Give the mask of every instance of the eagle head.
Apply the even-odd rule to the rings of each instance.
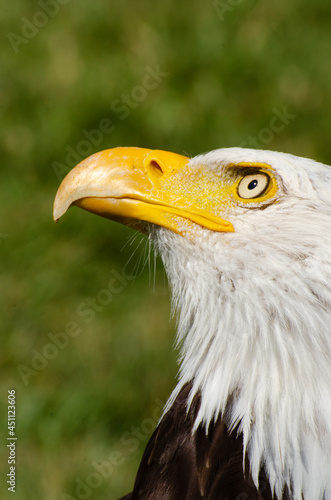
[[[222,414],[230,429],[238,428],[243,436],[244,453],[248,456],[253,480],[257,486],[260,468],[265,468],[273,492],[280,498],[286,485],[295,498],[316,499],[331,498],[331,167],[310,160],[282,153],[238,148],[220,149],[190,159],[173,153],[136,148],[116,148],[98,153],[83,161],[69,173],[59,188],[54,205],[54,219],[59,219],[72,204],[133,227],[147,234],[162,258],[172,290],[174,307],[179,311],[177,339],[180,350],[180,380],[168,404],[168,409],[183,386],[193,383],[188,407],[198,392],[202,400],[194,426],[204,425],[206,429]]]

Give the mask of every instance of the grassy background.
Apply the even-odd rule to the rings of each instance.
[[[11,498],[5,483],[7,471],[6,424],[7,389],[17,389],[17,500],[115,499],[131,490],[139,460],[160,410],[174,386],[177,367],[172,345],[175,323],[169,321],[169,296],[166,279],[159,261],[154,274],[144,264],[149,251],[141,237],[132,242],[133,231],[73,208],[56,227],[51,218],[53,198],[62,176],[79,160],[93,152],[118,145],[149,147],[193,155],[216,148],[250,143],[262,148],[281,150],[331,163],[330,119],[331,99],[331,4],[321,0],[301,0],[270,2],[251,0],[168,2],[137,1],[105,2],[98,0],[51,0],[40,2],[18,0],[1,4],[1,136],[1,207],[0,234],[1,273],[0,492],[2,498]],[[102,307],[98,299],[115,273],[124,271],[134,277]],[[79,331],[56,355],[48,334],[59,335],[74,322]],[[17,367],[32,369],[34,354],[46,352],[50,358],[43,367],[22,377]],[[79,312],[89,298],[97,300],[98,310],[90,323]],[[147,74],[158,69],[163,75],[152,90],[143,90]],[[113,125],[91,142],[85,135],[99,128],[104,119]],[[273,131],[274,117],[285,110],[293,117]],[[97,471],[97,464],[103,463],[103,477]]]

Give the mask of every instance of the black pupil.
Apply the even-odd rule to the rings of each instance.
[[[254,179],[256,180],[253,180],[249,183],[248,188],[250,190],[252,190],[256,188],[258,184],[258,180]]]

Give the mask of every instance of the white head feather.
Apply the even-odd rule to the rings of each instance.
[[[261,162],[269,164],[278,176],[280,190],[276,203],[261,207],[236,206],[228,209],[227,218],[235,228],[235,233],[216,233],[194,225],[194,238],[185,238],[163,228],[154,227],[151,234],[164,262],[173,292],[174,305],[179,311],[178,341],[181,347],[180,380],[169,405],[184,383],[194,380],[192,399],[197,391],[201,391],[201,408],[195,425],[202,423],[206,426],[226,410],[228,425],[233,429],[239,422],[256,486],[260,467],[264,466],[275,494],[281,499],[283,487],[287,484],[295,499],[316,500],[331,499],[331,168],[320,163],[286,154],[236,148],[217,150],[190,160],[193,177],[195,168],[202,165],[221,174],[227,164],[242,162]]]

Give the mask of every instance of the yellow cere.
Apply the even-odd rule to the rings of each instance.
[[[270,166],[262,163],[243,163],[237,164],[231,164],[217,171],[208,168],[204,165],[191,167],[186,166],[167,178],[163,175],[162,182],[162,189],[163,193],[169,193],[173,196],[175,195],[182,209],[190,210],[194,206],[199,206],[199,209],[217,216],[226,216],[230,208],[242,203],[249,204],[262,203],[273,198],[276,195],[278,188],[277,182]],[[263,192],[261,196],[253,197],[249,199],[240,197],[238,193],[238,186],[244,177],[253,174],[265,174],[269,179],[267,188]]]
[[[238,206],[250,206],[255,209],[259,204],[264,204],[275,197],[278,189],[277,182],[272,168],[268,164],[250,162],[226,165],[217,169],[209,167],[203,164],[191,166],[184,164],[178,169],[164,169],[164,165],[162,165],[163,172],[159,173],[158,169],[154,172],[153,187],[151,191],[151,198],[167,205],[168,209],[162,211],[162,220],[168,220],[173,230],[180,233],[186,228],[192,225],[192,221],[201,225],[217,231],[234,231],[231,222],[231,216],[232,208]],[[254,183],[256,179],[262,184],[261,195],[255,197],[253,189],[251,198],[249,191],[247,197],[240,197],[238,190],[238,185],[249,176],[252,177]],[[226,228],[222,225],[227,220],[231,227]],[[170,207],[177,207],[173,211]],[[206,223],[206,216],[210,222]]]
[[[232,204],[230,195],[231,189],[231,184],[224,182],[223,178],[213,171],[208,169],[203,165],[194,167],[185,167],[173,174],[168,178],[163,177],[162,182],[162,189],[163,193],[170,193],[183,209],[190,210],[194,206],[198,206],[200,210],[216,215],[221,215],[226,207]]]

